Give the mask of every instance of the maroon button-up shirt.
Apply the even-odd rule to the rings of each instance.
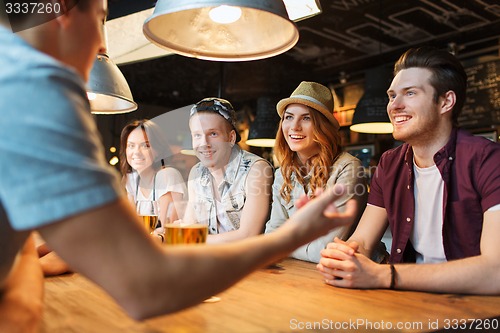
[[[443,227],[442,232],[444,249],[447,260],[459,259],[480,254],[480,240],[483,223],[483,212],[500,203],[500,144],[492,142],[484,138],[473,136],[466,131],[454,129],[447,144],[434,155],[434,161],[444,181],[443,215]],[[410,145],[405,144],[384,153],[381,158],[376,172],[372,180],[368,203],[386,209],[392,234],[391,263],[415,262],[415,252],[410,240],[415,214],[413,159],[413,151]]]

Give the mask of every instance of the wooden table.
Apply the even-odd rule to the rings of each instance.
[[[219,296],[221,300],[216,303],[205,303],[177,313],[139,322],[132,320],[100,289],[83,277],[77,274],[48,278],[46,282],[45,309],[42,332],[49,333],[102,333],[172,332],[176,333],[201,332],[227,333],[234,332],[297,332],[301,331],[318,332],[372,332],[376,331],[397,332],[427,332],[457,325],[467,325],[467,329],[458,330],[464,332],[469,332],[482,327],[482,331],[500,331],[500,297],[484,296],[470,296],[382,290],[356,290],[336,288],[324,284],[320,275],[313,264],[287,258],[276,267],[259,270]],[[491,330],[496,324],[497,330]]]

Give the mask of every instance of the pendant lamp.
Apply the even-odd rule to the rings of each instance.
[[[276,105],[279,99],[278,98],[264,97],[260,97],[257,101],[257,107],[256,116],[250,127],[248,137],[246,144],[250,146],[263,147],[274,147],[276,134],[280,118],[276,110]]]
[[[136,110],[138,106],[136,102],[134,102],[130,88],[123,74],[106,53],[98,54],[91,71],[89,80],[87,84],[87,95],[89,99],[91,107],[91,112],[95,114],[117,114],[130,112]],[[103,23],[102,29],[106,47],[107,47],[107,40],[105,26]]]
[[[299,34],[296,26],[289,18],[282,0],[278,0],[158,0],[152,16],[147,19],[143,26],[143,32],[148,40],[160,47],[185,56],[209,60],[230,61],[241,61],[261,59],[271,57],[282,53],[292,48],[298,40]]]
[[[355,132],[379,134],[387,134],[393,132],[393,127],[388,117],[386,109],[388,100],[386,92],[390,84],[390,68],[383,66],[366,71],[365,80],[365,92],[356,105],[350,130]]]

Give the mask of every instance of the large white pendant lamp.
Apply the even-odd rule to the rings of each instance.
[[[299,37],[298,29],[289,18],[282,0],[162,0],[158,0],[153,14],[144,22],[143,31],[147,39],[158,46],[182,55],[203,59],[225,61],[240,61],[253,60],[271,57],[283,53],[295,45]]]

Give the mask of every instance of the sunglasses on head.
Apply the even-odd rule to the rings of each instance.
[[[231,117],[232,105],[227,102],[223,101],[219,99],[206,99],[208,100],[203,100],[195,104],[192,108],[190,112],[190,116],[193,116],[197,112],[204,111],[208,111],[217,112],[227,120],[231,121]]]

